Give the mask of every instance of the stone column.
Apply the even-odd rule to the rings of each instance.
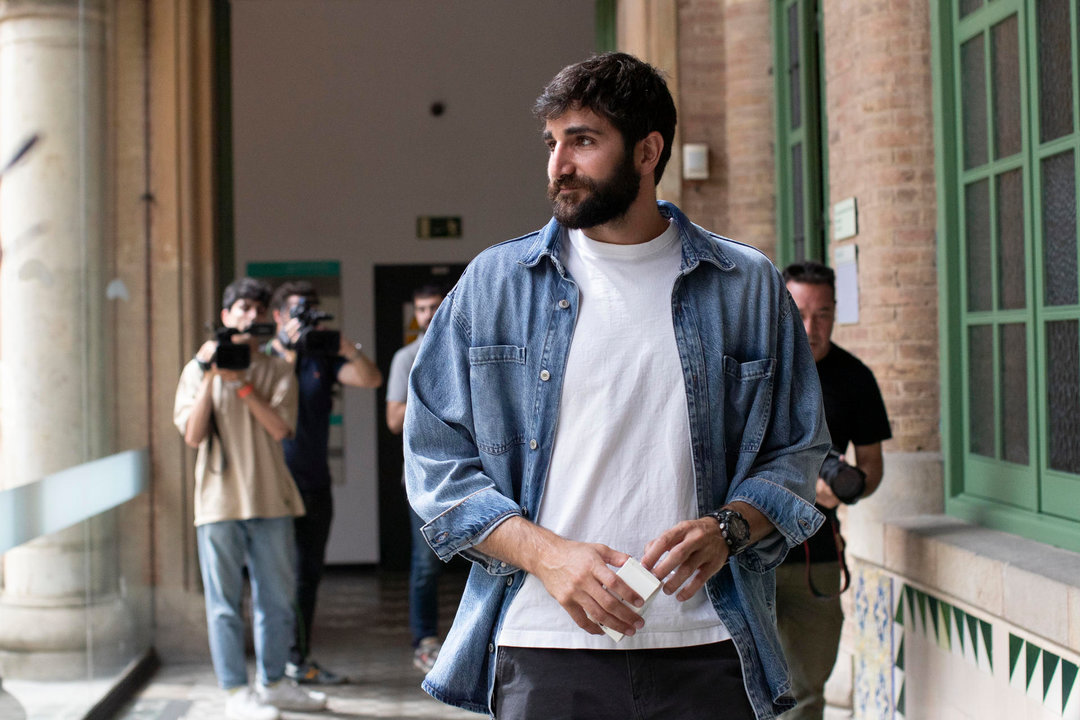
[[[0,3],[0,157],[8,157],[30,134],[40,134],[40,141],[22,163],[0,182],[0,240],[3,244],[0,291],[3,314],[0,325],[3,488],[21,485],[108,454],[107,379],[104,335],[104,268],[103,247],[106,189],[106,0],[7,0]],[[5,677],[77,679],[100,667],[126,635],[126,615],[118,598],[118,572],[113,519],[107,515],[23,545],[3,556],[3,588],[0,597],[0,671]]]

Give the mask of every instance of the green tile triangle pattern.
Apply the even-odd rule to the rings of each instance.
[[[1063,711],[1072,691],[1077,676],[1078,666],[1066,660],[1062,660],[1062,711]]]
[[[1026,686],[1030,687],[1038,660],[1042,649],[1030,643],[1026,643]]]
[[[934,629],[934,636],[936,640],[939,636],[939,619],[938,614],[939,600],[932,596],[927,595],[926,599],[931,619],[933,621]]]
[[[969,614],[965,616],[968,628],[968,633],[976,660],[976,664],[978,662],[979,646],[977,634],[978,632],[978,619]]]
[[[1043,689],[1043,701],[1046,701],[1053,675],[1057,668],[1060,658],[1056,655],[1044,650],[1043,653]]]
[[[1010,633],[1009,638],[1009,643],[1010,647],[1009,654],[1009,679],[1013,677],[1018,666],[1018,662],[1024,643],[1023,639],[1016,636]]]
[[[951,606],[943,601],[939,601],[940,614],[941,618],[941,629],[938,635],[938,645],[947,652],[951,651],[951,629],[952,625],[951,616]]]
[[[960,648],[959,648],[961,656],[964,656],[965,644],[965,636],[964,619],[967,615],[963,611],[956,607],[953,607],[953,613],[958,634]]]
[[[905,663],[903,637],[905,630],[916,630],[916,606],[923,634],[947,652],[957,652],[967,660],[966,649],[969,642],[976,667],[985,658],[989,671],[993,673],[993,629],[991,623],[972,615],[961,609],[920,590],[905,584],[902,588],[896,614],[896,623],[904,627],[894,666],[903,672]],[[1010,634],[1009,677],[1014,674],[1025,645],[1024,639]],[[957,645],[952,642],[951,629],[955,625],[957,632]],[[903,609],[905,597],[908,608],[906,627]],[[1070,676],[1074,682],[1080,673],[1080,668]],[[1033,668],[1029,668],[1027,681],[1030,686]],[[1035,662],[1040,651],[1036,648]]]
[[[905,692],[906,688],[902,687],[900,691],[896,706],[896,711],[901,715],[906,715],[905,708],[906,704],[905,697]]]
[[[980,619],[979,622],[985,645],[987,656],[987,660],[991,670],[993,670],[993,657],[992,628],[989,622]]]

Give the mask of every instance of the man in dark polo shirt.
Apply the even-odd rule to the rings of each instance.
[[[834,491],[842,486],[827,479],[831,476],[828,459],[817,482],[817,507],[826,517],[826,523],[800,548],[793,548],[777,571],[777,624],[792,678],[792,690],[799,705],[781,716],[786,720],[821,720],[825,711],[824,687],[836,661],[843,619],[840,601],[841,574],[846,578],[842,540],[836,509],[843,501],[850,504],[875,492],[883,476],[882,442],[892,436],[880,390],[871,370],[854,356],[830,341],[835,317],[835,276],[831,269],[813,261],[789,265],[784,271],[785,284],[799,308],[821,383],[825,413],[834,451],[843,456],[851,443],[854,447],[856,468],[865,474],[864,485],[848,493]],[[838,468],[850,476],[850,470],[841,464]]]

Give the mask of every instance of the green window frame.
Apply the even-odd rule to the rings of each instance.
[[[792,262],[810,259],[826,262],[827,252],[826,232],[828,215],[826,208],[827,154],[825,145],[824,84],[822,73],[821,13],[819,0],[773,0],[772,9],[775,96],[776,100],[775,130],[776,134],[777,262],[782,267]]]
[[[1076,0],[931,0],[938,202],[943,437],[947,512],[967,520],[1080,552],[1080,247],[1077,218],[1080,170],[1080,92],[1078,88],[1078,9]]]
[[[617,0],[595,0],[595,40],[597,52],[617,51]]]

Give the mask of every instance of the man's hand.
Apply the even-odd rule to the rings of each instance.
[[[816,503],[822,507],[829,509],[836,508],[842,503],[833,492],[827,482],[819,477],[816,483]]]
[[[620,567],[630,556],[601,544],[589,544],[565,540],[566,545],[562,551],[548,557],[533,570],[546,589],[566,611],[580,628],[593,635],[603,634],[602,625],[629,636],[645,624],[642,619],[615,596],[613,592],[639,608],[644,600],[619,578],[610,566]]]
[[[302,328],[301,320],[298,316],[290,319],[281,327],[283,331],[288,338],[290,345],[294,345],[300,336]]]
[[[669,596],[685,584],[676,596],[679,601],[686,601],[702,588],[709,578],[721,569],[730,557],[727,543],[720,532],[719,523],[711,516],[681,522],[662,534],[647,545],[641,564],[662,580],[666,580],[663,589]],[[750,527],[750,544],[757,543],[776,531],[775,526],[765,515],[754,507],[743,501],[733,501],[723,506],[741,514]]]
[[[663,590],[668,596],[679,590],[677,597],[678,601],[686,601],[701,589],[709,578],[721,569],[728,559],[728,546],[720,532],[719,524],[711,516],[679,523],[646,545],[642,562],[643,566],[664,582]]]
[[[621,567],[630,556],[601,544],[592,544],[568,540],[517,515],[503,522],[476,548],[481,552],[514,565],[536,576],[580,628],[593,635],[602,634],[600,624],[630,637],[645,623],[639,615],[620,601],[620,597],[636,607],[641,607],[645,601],[621,579],[610,566]]]
[[[224,382],[242,383],[246,381],[246,370],[231,370],[218,368],[215,363],[207,372],[207,376],[211,377],[215,375],[221,377]],[[206,363],[211,363],[214,358],[218,344],[216,341],[207,341],[200,347],[195,356],[197,360]]]
[[[337,379],[341,384],[355,387],[368,388],[378,388],[382,383],[382,375],[375,363],[362,353],[352,341],[341,334],[340,338],[339,355],[347,361],[338,371]]]
[[[196,354],[196,359],[204,363],[211,363],[217,350],[218,343],[213,340],[210,341],[206,341],[199,349]]]

